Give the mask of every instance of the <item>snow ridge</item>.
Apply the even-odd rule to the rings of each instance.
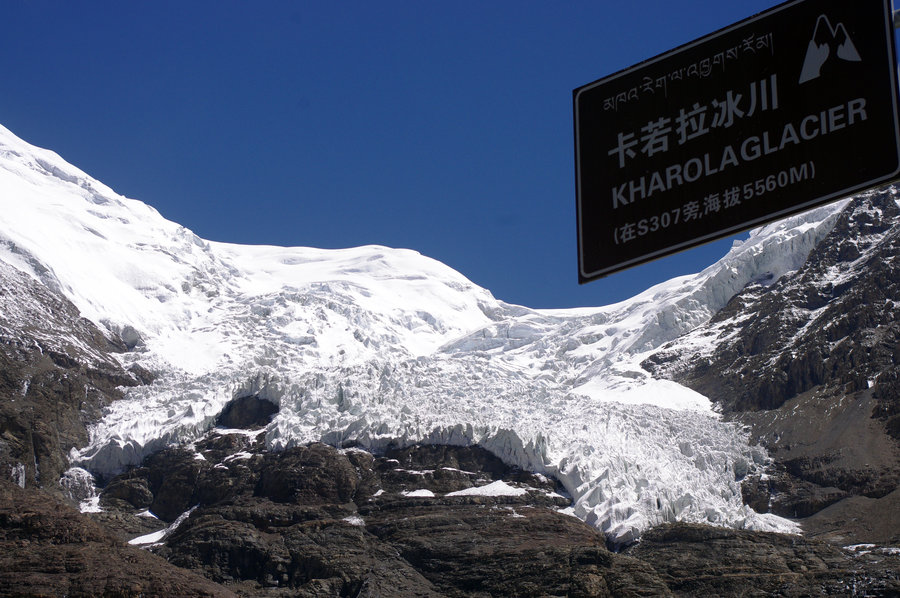
[[[684,520],[789,532],[797,528],[787,520],[757,514],[742,504],[738,479],[766,462],[766,454],[748,445],[747,433],[718,418],[705,397],[672,382],[654,379],[639,365],[648,352],[704,323],[748,282],[774,279],[802,264],[812,247],[829,232],[843,204],[834,204],[760,229],[703,272],[662,283],[627,301],[606,307],[565,310],[536,310],[506,304],[446,266],[412,251],[373,246],[341,250],[241,246],[205,241],[140,202],[122,197],[48,151],[28,145],[0,126],[0,209],[10,216],[0,224],[0,259],[69,298],[87,318],[124,338],[132,350],[122,356],[123,365],[138,363],[159,375],[154,384],[130,389],[91,432],[91,444],[70,456],[73,464],[106,476],[138,463],[144,456],[171,443],[191,441],[208,431],[224,405],[234,398],[256,393],[281,407],[265,434],[269,448],[278,449],[316,440],[336,444],[355,443],[371,450],[416,443],[480,444],[509,463],[559,478],[573,498],[575,513],[621,543],[636,539],[646,527],[665,521]]]

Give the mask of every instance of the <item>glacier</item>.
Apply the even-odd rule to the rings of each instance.
[[[651,352],[703,324],[749,282],[771,281],[799,267],[814,246],[832,229],[845,200],[756,229],[718,262],[697,274],[671,279],[618,304],[591,308],[546,310],[507,304],[447,266],[411,250],[372,246],[336,250],[237,245],[203,240],[140,201],[123,197],[50,151],[31,146],[0,125],[0,259],[74,302],[84,317],[125,341],[130,350],[118,356],[124,366],[138,364],[158,376],[152,384],[129,389],[91,430],[90,444],[70,454],[70,463],[104,479],[140,462],[145,456],[168,445],[196,440],[213,428],[217,414],[234,398],[256,394],[279,405],[279,412],[265,430],[267,447],[273,451],[317,440],[374,451],[418,443],[479,444],[512,465],[558,478],[572,498],[572,513],[603,531],[614,544],[629,543],[651,526],[676,520],[772,531],[798,532],[797,523],[771,515],[757,514],[741,502],[740,479],[768,462],[763,448],[750,446],[747,431],[720,418],[706,397],[670,381],[655,379],[639,365]]]

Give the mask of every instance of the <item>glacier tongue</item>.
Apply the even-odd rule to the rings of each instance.
[[[0,126],[0,258],[67,296],[89,319],[124,337],[133,350],[121,357],[125,364],[137,363],[159,374],[154,384],[129,390],[91,431],[91,445],[71,454],[72,462],[99,475],[113,475],[167,444],[193,440],[213,426],[216,416],[232,398],[257,394],[281,407],[265,436],[274,450],[318,439],[334,444],[355,443],[375,451],[390,445],[419,443],[480,444],[512,464],[558,477],[574,499],[574,513],[623,543],[634,539],[651,524],[679,520],[786,531],[797,529],[787,520],[756,514],[742,504],[738,479],[767,459],[763,451],[749,447],[745,432],[719,419],[705,397],[671,382],[654,379],[639,366],[645,354],[706,321],[748,282],[775,278],[799,266],[817,241],[829,231],[844,204],[833,204],[757,230],[717,263],[698,274],[673,279],[621,303],[598,308],[535,310],[503,303],[450,268],[413,251],[371,246],[341,250],[241,246],[205,241],[140,202],[124,198],[47,151],[28,145]]]

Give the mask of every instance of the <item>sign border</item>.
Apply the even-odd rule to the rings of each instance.
[[[894,114],[894,134],[898,158],[895,170],[891,173],[776,212],[683,242],[591,272],[584,272],[584,242],[582,214],[580,145],[579,124],[579,95],[603,84],[610,82],[699,45],[727,34],[735,30],[799,4],[816,0],[790,0],[783,3],[665,52],[573,90],[575,162],[576,214],[579,283],[584,284],[650,261],[708,243],[754,227],[834,201],[846,196],[873,188],[900,177],[900,113],[898,109],[898,81],[896,47],[894,34],[892,0],[881,0],[885,13],[885,34],[888,40],[889,66]]]

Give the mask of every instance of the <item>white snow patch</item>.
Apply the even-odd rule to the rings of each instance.
[[[163,539],[166,536],[168,528],[154,532],[131,539],[128,543],[131,545],[148,545],[159,544]]]
[[[19,486],[24,489],[26,485],[26,472],[24,464],[18,462],[15,466],[11,466],[10,471],[10,477],[13,482]]]
[[[499,497],[504,496],[513,497],[527,494],[528,489],[514,487],[501,480],[498,480],[486,485],[478,487],[474,487],[448,493],[444,496],[484,496]]]
[[[129,540],[128,544],[141,546],[158,544],[170,533],[179,527],[190,515],[198,506],[195,506],[183,513],[171,524],[163,530],[140,536]]]
[[[99,503],[101,497],[97,496],[93,496],[84,500],[79,503],[79,511],[82,513],[98,513],[103,511]]]
[[[209,431],[220,436],[233,435],[243,435],[250,439],[255,440],[260,434],[264,434],[265,430],[260,429],[252,430],[233,428],[214,427]]]
[[[254,456],[252,452],[241,451],[228,456],[223,459],[223,463],[239,460],[245,460],[250,459]]]
[[[475,472],[467,471],[455,468],[449,467],[441,467],[442,470],[453,471],[467,475],[472,476],[476,476],[480,475],[479,473]]]
[[[657,380],[649,379],[631,383],[618,382],[618,388],[610,388],[610,381],[594,378],[574,388],[572,392],[585,395],[596,401],[607,402],[615,402],[628,405],[651,405],[668,409],[697,411],[715,415],[710,400],[693,390],[668,380]]]
[[[548,490],[543,491],[545,495],[551,498],[556,498],[568,500],[572,498],[568,496],[565,496],[557,492]]]
[[[405,491],[400,492],[402,495],[408,497],[425,497],[430,498],[435,497],[435,494],[431,491],[427,489],[415,489],[417,490]]]
[[[352,515],[342,519],[342,521],[354,526],[361,527],[365,527],[365,522],[363,518],[357,515]]]
[[[398,468],[395,468],[394,471],[399,472],[406,473],[412,475],[421,476],[425,476],[434,473],[434,470],[414,470]]]
[[[63,473],[59,481],[66,495],[71,499],[79,504],[79,509],[82,513],[97,512],[101,512],[102,510],[99,504],[99,496],[95,485],[93,476],[87,471],[81,468],[75,467],[71,467]]]

